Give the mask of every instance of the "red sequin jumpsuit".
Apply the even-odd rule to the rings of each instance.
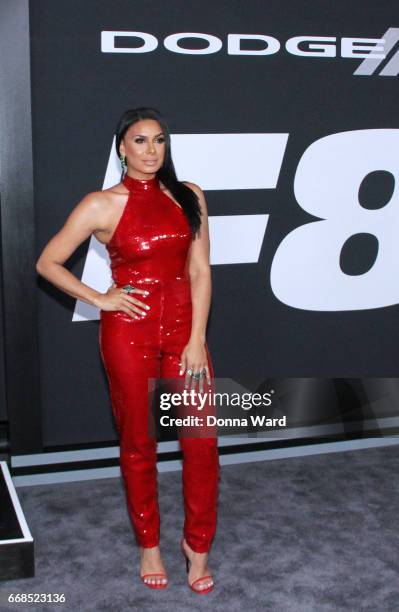
[[[113,412],[120,439],[120,464],[126,490],[128,511],[139,547],[153,547],[160,543],[160,522],[157,487],[156,438],[148,435],[148,379],[170,379],[180,377],[180,354],[190,338],[192,317],[191,295],[187,256],[192,238],[190,227],[183,209],[161,190],[158,177],[139,181],[125,174],[123,182],[129,192],[122,215],[107,248],[110,257],[112,276],[117,287],[129,284],[149,291],[148,295],[133,293],[129,294],[150,306],[148,313],[135,319],[122,311],[100,311],[99,343],[101,355],[107,375]],[[208,552],[216,530],[218,486],[220,467],[216,437],[179,437],[183,458],[182,478],[185,516],[184,535],[189,546],[196,552]],[[205,343],[211,379],[214,375],[209,349]]]

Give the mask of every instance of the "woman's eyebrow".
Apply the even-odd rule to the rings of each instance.
[[[140,134],[136,134],[133,136],[137,137],[137,136],[145,138],[148,136]],[[162,132],[160,133],[155,135],[154,137],[161,136],[159,135],[164,135],[164,133]]]

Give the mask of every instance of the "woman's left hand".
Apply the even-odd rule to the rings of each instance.
[[[210,385],[211,381],[206,351],[204,342],[191,339],[183,350],[180,358],[181,362],[181,366],[179,374],[182,375],[186,370],[185,387],[186,389],[191,380],[191,389],[194,389],[197,379],[190,375],[201,373],[201,375],[198,381],[199,385],[199,391],[203,392],[203,381],[205,376],[209,385]],[[201,372],[205,369],[205,375]]]

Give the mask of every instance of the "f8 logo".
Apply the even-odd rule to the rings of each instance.
[[[399,252],[399,243],[395,227],[399,220],[398,201],[399,129],[376,129],[344,132],[327,136],[310,145],[299,161],[294,180],[294,192],[299,206],[320,219],[305,224],[291,231],[281,242],[272,261],[270,282],[273,293],[283,303],[296,308],[319,311],[356,310],[388,306],[399,302],[399,290],[394,282]],[[172,151],[179,178],[199,184],[205,190],[276,189],[289,134],[186,134],[172,136]],[[257,263],[270,216],[266,213],[255,215],[210,216],[211,265]],[[360,233],[373,234],[378,239],[379,247],[377,258],[370,270],[359,276],[344,274],[339,265],[342,247],[349,238]],[[395,189],[389,202],[379,210],[368,210],[362,207],[358,199],[359,188],[365,177],[376,170],[390,171],[395,179]],[[106,291],[111,282],[107,250],[93,236],[81,280],[100,291]],[[103,188],[118,182],[120,176],[119,161],[112,147]],[[98,319],[98,309],[77,300],[73,321]]]
[[[277,298],[287,305],[307,310],[328,311],[357,310],[384,307],[399,303],[399,283],[395,282],[398,273],[399,251],[398,227],[399,219],[398,199],[399,141],[399,130],[389,129],[351,131],[330,135],[315,142],[307,149],[299,162],[294,181],[294,192],[298,203],[304,210],[322,219],[301,226],[289,233],[280,244],[273,259],[271,270],[271,287]],[[340,267],[340,257],[343,246],[349,238],[362,233],[371,234],[378,239],[378,253],[373,266],[363,274],[354,276],[344,273]],[[366,209],[359,202],[359,188],[365,177],[376,170],[386,170],[394,176],[395,187],[390,200],[377,210]]]

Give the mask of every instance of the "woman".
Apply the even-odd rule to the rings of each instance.
[[[151,588],[166,588],[167,577],[159,548],[160,522],[157,492],[156,438],[148,433],[149,379],[182,380],[201,390],[205,379],[209,384],[213,376],[213,368],[205,337],[211,297],[211,277],[209,261],[209,235],[206,202],[202,190],[195,184],[178,182],[172,161],[169,130],[161,114],[153,108],[138,108],[123,113],[116,130],[116,149],[122,165],[122,181],[111,188],[86,195],[69,216],[64,226],[47,244],[36,264],[37,272],[63,291],[100,309],[99,339],[101,355],[107,374],[113,411],[120,438],[120,463],[127,494],[127,505],[141,556],[141,580]],[[180,436],[183,459],[183,487],[185,514],[184,535],[180,546],[186,558],[189,585],[197,593],[209,593],[213,588],[213,580],[208,565],[208,554],[216,529],[218,485],[220,470],[216,435],[201,437],[201,433],[192,437]],[[62,265],[92,233],[106,247],[110,256],[113,284],[104,295],[81,282]]]

